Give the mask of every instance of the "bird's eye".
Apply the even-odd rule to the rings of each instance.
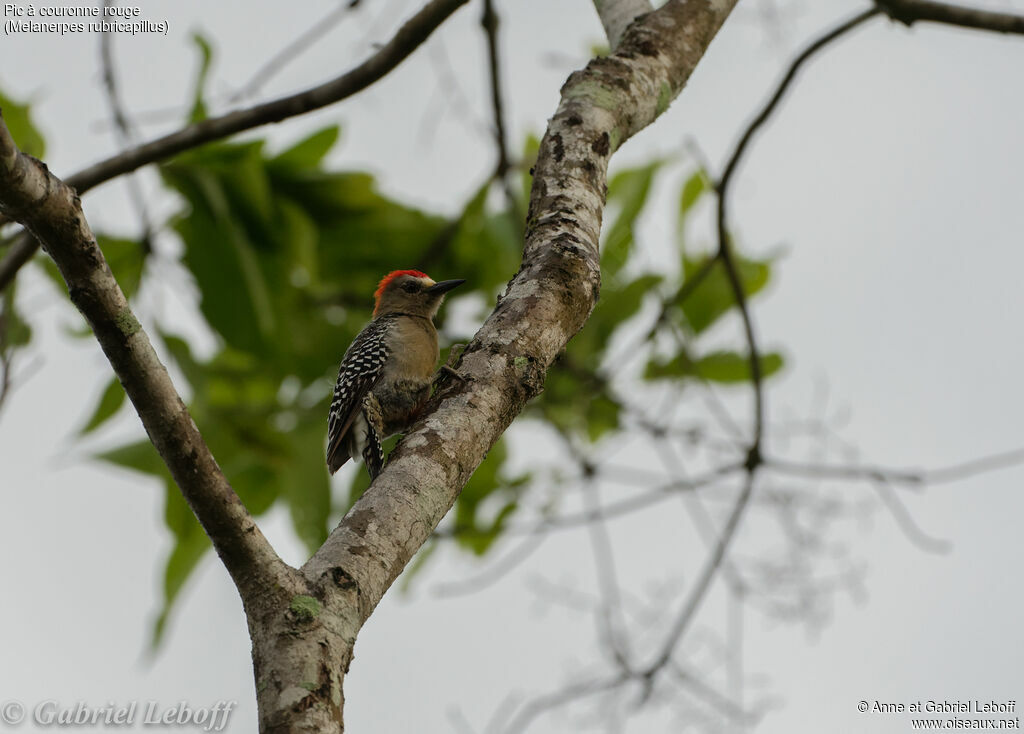
[[[402,284],[402,289],[409,293],[417,292],[420,288],[420,284],[416,281],[409,281]]]

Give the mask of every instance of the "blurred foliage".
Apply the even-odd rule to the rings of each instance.
[[[210,144],[165,162],[159,169],[165,187],[177,194],[180,207],[165,224],[183,243],[181,262],[196,286],[200,316],[217,339],[213,354],[198,357],[189,343],[163,324],[150,336],[189,384],[191,413],[228,479],[252,513],[260,515],[280,501],[288,507],[295,532],[311,554],[327,537],[330,523],[347,510],[369,485],[365,469],[356,470],[347,492],[332,495],[324,459],[327,410],[338,363],[347,345],[370,318],[373,291],[384,272],[417,267],[439,278],[466,278],[457,298],[478,305],[481,319],[520,264],[522,230],[510,211],[492,206],[492,180],[481,186],[454,219],[422,211],[382,195],[368,172],[331,170],[324,161],[340,136],[339,127],[326,127],[274,154],[263,140]],[[609,180],[607,219],[601,246],[602,295],[587,325],[550,369],[544,393],[526,411],[566,437],[592,442],[620,429],[626,406],[612,388],[617,366],[609,365],[610,345],[642,329],[653,307],[661,312],[644,345],[672,343],[672,348],[646,349],[639,373],[642,379],[739,383],[749,380],[749,365],[743,352],[701,349],[700,338],[736,306],[721,264],[683,246],[687,220],[713,190],[700,170],[684,181],[679,193],[678,266],[645,272],[636,256],[638,228],[665,161],[619,171]],[[532,475],[509,476],[506,445],[498,442],[462,492],[448,525],[458,547],[481,556],[493,546],[517,511]],[[101,460],[160,479],[165,489],[165,520],[175,542],[164,569],[164,604],[154,629],[154,644],[160,639],[173,604],[210,544],[150,443],[143,439],[99,454]],[[139,241],[98,235],[99,244],[128,297],[134,299],[147,288],[149,248]],[[97,397],[80,434],[91,434],[119,413],[125,402],[119,382],[112,378]],[[736,256],[748,296],[761,292],[769,280],[773,262]],[[212,59],[210,43],[196,36],[201,58],[188,119],[205,117],[204,87]],[[43,150],[42,139],[29,123],[28,110],[0,97],[16,138]],[[538,140],[530,137],[524,147],[518,211],[526,210]],[[28,340],[27,324],[14,318],[12,288],[1,303],[22,344]],[[437,543],[433,539],[410,567],[406,580],[428,560]],[[782,368],[782,357],[774,353],[762,357],[765,376]],[[62,280],[50,261],[39,257],[44,270],[63,288]],[[448,334],[444,326],[444,309],[438,326],[456,341],[468,341],[472,334]]]
[[[44,158],[46,149],[44,138],[32,122],[29,104],[20,104],[4,94],[0,88],[0,111],[2,111],[4,121],[17,145],[23,152],[38,158]]]
[[[31,328],[17,307],[15,296],[15,285],[13,284],[0,295],[0,371],[0,398],[6,394],[5,388],[10,377],[9,371],[14,361],[15,353],[29,344],[31,339]],[[14,140],[23,152],[41,158],[45,153],[45,145],[44,138],[33,123],[29,105],[17,102],[8,96],[0,89],[0,113]],[[0,257],[4,253],[6,246],[13,242],[14,235],[0,239]]]

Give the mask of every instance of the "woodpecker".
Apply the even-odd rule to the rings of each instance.
[[[466,281],[459,279],[436,282],[418,270],[392,271],[382,279],[374,295],[375,303],[372,320],[357,336],[345,353],[341,363],[330,409],[328,427],[327,465],[332,475],[350,459],[363,459],[372,480],[380,473],[384,462],[381,440],[409,428],[430,396],[435,367],[439,358],[438,336],[432,320],[436,314],[446,293]]]

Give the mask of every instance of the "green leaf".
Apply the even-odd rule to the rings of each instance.
[[[133,443],[124,445],[108,451],[96,454],[94,458],[128,469],[145,474],[170,480],[169,472],[150,440],[142,440]]]
[[[184,374],[187,381],[198,393],[204,393],[207,382],[207,374],[205,369],[193,356],[189,345],[183,338],[160,330],[160,337],[164,343],[178,367]]]
[[[614,281],[604,283],[600,299],[585,327],[569,344],[565,352],[553,365],[547,376],[544,392],[528,406],[531,413],[538,413],[562,432],[595,441],[619,426],[621,407],[611,394],[598,369],[605,360],[605,354],[617,331],[639,311],[648,295],[654,292],[662,280],[661,276],[647,274],[624,284]],[[588,397],[584,400],[580,399],[581,394]]]
[[[618,213],[614,221],[608,229],[604,240],[601,263],[603,272],[606,277],[615,277],[629,259],[634,242],[634,230],[637,219],[646,204],[654,177],[663,162],[657,160],[645,166],[619,172],[609,181],[607,198],[609,206],[617,207]]]
[[[484,461],[477,469],[462,491],[456,503],[454,513],[454,531],[457,544],[477,555],[483,555],[501,535],[507,521],[518,508],[518,497],[530,475],[523,475],[510,480],[502,477],[502,470],[507,454],[504,442],[499,440],[491,449]],[[490,512],[484,512],[487,507],[491,508]]]
[[[108,383],[88,420],[80,431],[80,435],[85,435],[93,431],[114,415],[123,404],[126,396],[118,378],[114,376]]]
[[[305,544],[311,556],[326,540],[328,532],[327,522],[330,509],[330,489],[324,457],[325,420],[311,420],[286,435],[290,451],[289,460],[279,473],[279,478],[282,482],[282,496],[287,501],[296,533]]]
[[[696,378],[724,384],[733,384],[751,381],[750,362],[747,356],[732,351],[715,351],[694,360],[685,351],[681,350],[669,359],[654,359],[649,362],[645,371],[645,379],[677,379]],[[781,354],[773,352],[761,355],[760,363],[762,379],[767,379],[780,371],[784,364],[784,360]]]
[[[3,119],[19,149],[23,152],[41,159],[45,157],[45,143],[44,138],[32,122],[29,104],[20,104],[5,95],[0,90],[0,111],[2,111]]]
[[[323,159],[338,140],[340,133],[340,126],[334,125],[320,130],[305,138],[271,159],[271,164],[284,164],[301,168],[314,168],[320,165]]]
[[[201,121],[207,117],[207,112],[204,100],[205,96],[205,89],[212,61],[213,53],[211,43],[201,33],[193,33],[191,39],[199,51],[200,55],[200,64],[193,87],[193,101],[191,110],[189,114],[189,122],[193,123]]]
[[[211,325],[232,345],[245,350],[261,351],[261,343],[273,343],[275,316],[270,294],[272,289],[254,243],[249,237],[231,204],[225,184],[213,171],[192,167],[165,167],[165,171],[194,204],[188,216],[177,219],[174,226],[186,244],[185,262],[197,280],[201,296],[201,310]]]
[[[716,351],[703,356],[694,363],[694,372],[708,381],[729,384],[751,381],[750,361],[748,357],[735,352],[721,351]],[[767,378],[777,373],[783,367],[784,361],[781,354],[774,352],[760,355],[760,369],[762,378]]]
[[[20,314],[15,305],[15,284],[11,284],[0,297],[0,354],[9,354],[15,349],[26,346],[30,342],[32,330],[30,326]]]
[[[130,298],[136,294],[140,285],[146,258],[146,249],[143,243],[136,240],[112,237],[107,235],[99,234],[97,238],[97,242],[114,275],[126,297]]]
[[[211,545],[209,540],[173,482],[168,481],[165,485],[165,521],[175,537],[175,544],[167,560],[164,572],[164,597],[161,609],[154,623],[151,641],[151,649],[155,650],[161,643],[166,630],[166,624],[183,587],[197,565]]]
[[[689,213],[700,199],[709,189],[709,180],[706,172],[702,169],[698,169],[686,181],[681,189],[679,216],[679,226],[681,229]]]
[[[523,203],[529,202],[533,179],[533,172],[539,152],[540,144],[540,140],[536,135],[530,134],[526,138],[521,154],[522,166],[521,184],[522,198]]]
[[[723,315],[736,305],[733,289],[721,261],[716,261],[708,272],[702,273],[709,256],[694,258],[684,255],[683,260],[684,281],[676,300],[686,318],[688,324],[695,334],[700,334],[711,326]],[[769,281],[773,259],[753,260],[734,254],[733,256],[745,295],[749,298],[762,290]],[[691,288],[687,286],[687,279],[702,277],[698,285]]]

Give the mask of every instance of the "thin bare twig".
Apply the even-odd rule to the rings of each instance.
[[[622,600],[616,570],[613,547],[600,506],[597,483],[592,481],[592,475],[584,487],[584,494],[588,509],[596,518],[587,526],[601,600],[598,616],[601,633],[618,667],[624,671],[632,671],[628,641],[619,633],[624,627],[622,616]]]
[[[135,130],[128,115],[121,96],[113,58],[113,31],[106,30],[100,33],[100,53],[103,83],[115,130],[118,135],[120,144],[125,147],[136,142]],[[127,186],[129,197],[138,216],[142,232],[141,240],[147,251],[151,248],[153,228],[144,196],[136,173],[128,177]],[[105,9],[114,5],[114,0],[103,0]]]
[[[907,539],[920,549],[930,553],[942,554],[947,553],[951,550],[952,544],[949,540],[933,537],[929,535],[919,526],[906,506],[888,483],[884,481],[874,481],[873,485],[878,493],[884,505],[889,511]]]
[[[718,196],[718,205],[716,221],[718,237],[718,254],[724,266],[740,312],[748,345],[751,376],[754,388],[754,433],[749,460],[752,466],[758,463],[764,428],[764,402],[761,367],[755,332],[738,268],[732,256],[728,233],[728,218],[729,186],[740,161],[754,135],[768,119],[783,97],[802,66],[819,51],[837,39],[866,21],[882,12],[877,6],[865,11],[842,23],[813,42],[796,57],[768,102],[745,130],[725,167],[722,175],[716,185]]]
[[[684,501],[684,505],[702,540],[709,548],[713,548],[718,539],[714,530],[712,519],[695,491],[681,494]],[[677,476],[685,476],[685,471],[682,463],[670,443],[660,438],[655,443],[658,455],[668,471]],[[722,573],[731,590],[737,594],[742,593],[745,587],[742,577],[734,564],[727,557],[722,563]],[[737,465],[737,469],[743,468]]]
[[[503,188],[509,209],[517,226],[522,228],[524,224],[518,196],[511,176],[513,169],[508,149],[504,104],[502,90],[499,45],[499,18],[494,8],[494,0],[484,0],[484,8],[481,23],[486,38],[491,102],[494,122],[494,134],[498,160],[495,168],[494,177],[500,181]]]
[[[727,552],[752,495],[755,484],[756,471],[750,470],[715,546],[706,560],[703,568],[663,644],[660,654],[647,669],[645,674],[649,680],[667,665],[679,641],[690,626],[726,556]]]
[[[1024,447],[1012,450],[991,454],[948,466],[931,469],[894,469],[878,466],[853,464],[847,465],[810,464],[766,456],[764,463],[766,467],[792,475],[825,480],[861,480],[911,485],[931,485],[956,482],[981,474],[1016,467],[1024,463]]]
[[[518,713],[504,729],[507,734],[512,734],[525,731],[534,720],[548,711],[560,707],[577,700],[607,692],[623,685],[630,680],[630,675],[622,674],[614,677],[591,679],[567,686],[561,690],[534,699],[521,707]]]
[[[490,564],[486,570],[469,578],[457,581],[442,583],[433,590],[438,597],[448,598],[476,593],[495,584],[521,565],[536,552],[550,535],[544,532],[538,527],[531,532],[514,548],[503,557]],[[443,534],[435,531],[435,535]]]
[[[329,32],[358,4],[359,0],[351,0],[347,2],[339,2],[337,6],[300,35],[294,39],[262,65],[244,85],[227,100],[231,103],[235,103],[245,98],[255,96],[266,83],[289,63],[306,51]]]

